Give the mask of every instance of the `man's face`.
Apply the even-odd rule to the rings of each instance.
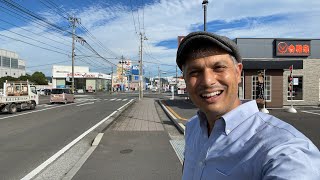
[[[183,69],[184,77],[186,82],[187,90],[191,99],[196,106],[202,111],[207,114],[211,114],[215,116],[221,116],[235,108],[240,104],[238,97],[238,84],[240,83],[241,79],[242,63],[235,64],[229,54],[222,51],[217,53],[216,55],[206,56],[208,57],[194,59],[190,59],[183,65]]]

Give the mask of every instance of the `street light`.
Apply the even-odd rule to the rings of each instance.
[[[206,31],[206,14],[207,8],[208,0],[203,0],[202,4],[204,9],[204,31]]]

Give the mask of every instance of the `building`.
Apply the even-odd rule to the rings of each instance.
[[[111,87],[111,75],[106,74],[97,72],[91,72],[89,71],[89,67],[81,66],[74,66],[74,70],[75,88],[77,91],[82,90],[85,92],[107,91],[110,91]],[[68,66],[54,65],[52,68],[52,84],[53,88],[71,88],[72,82],[72,66]]]
[[[293,39],[271,38],[236,38],[235,41],[239,47],[243,60],[243,64],[244,68],[242,76],[242,82],[239,88],[239,95],[241,99],[257,99],[259,94],[259,77],[265,73],[264,81],[265,91],[263,94],[266,100],[266,107],[273,108],[287,106],[292,104],[301,106],[308,105],[320,105],[320,99],[320,39]],[[292,101],[291,99],[289,83],[290,68],[293,64],[293,88]]]
[[[10,76],[13,77],[18,78],[18,77],[26,75],[25,64],[25,63],[21,58],[20,60],[18,54],[14,52],[1,49],[0,50],[0,77]]]

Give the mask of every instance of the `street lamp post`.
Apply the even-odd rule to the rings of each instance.
[[[204,9],[204,31],[206,31],[206,20],[207,8],[208,0],[203,0],[202,4]]]

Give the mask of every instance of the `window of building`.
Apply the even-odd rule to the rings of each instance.
[[[13,59],[12,57],[11,62],[11,68],[19,69],[18,68],[18,59]]]
[[[258,78],[258,76],[252,76],[252,97],[250,98],[255,99],[257,99],[261,98],[262,99],[264,95],[267,102],[270,102],[271,100],[271,76],[267,76],[264,78],[265,82],[265,83],[259,83]],[[264,88],[265,92],[264,94],[263,91],[263,85],[265,84],[266,87]]]
[[[10,67],[10,58],[6,57],[2,57],[2,64],[3,62],[2,66],[5,67]]]
[[[303,77],[301,76],[293,76],[293,81],[292,100],[303,100]],[[289,85],[290,83],[290,78],[288,75],[288,82],[287,99],[290,100],[291,100],[290,89]]]

